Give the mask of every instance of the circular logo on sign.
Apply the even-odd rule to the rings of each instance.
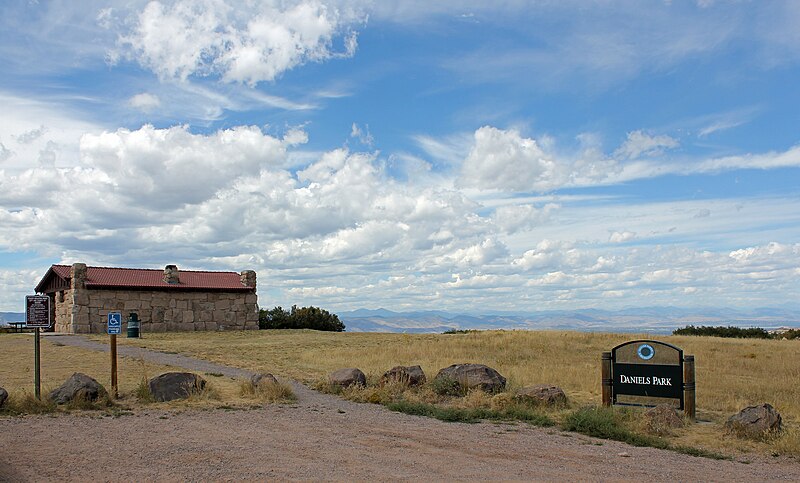
[[[638,347],[637,353],[640,358],[644,360],[649,360],[654,356],[655,352],[652,346],[648,344],[643,344]]]

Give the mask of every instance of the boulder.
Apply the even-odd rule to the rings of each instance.
[[[94,379],[85,374],[79,373],[73,373],[73,375],[59,387],[49,393],[49,398],[57,404],[64,404],[74,400],[96,401],[107,394],[103,386]]]
[[[561,388],[553,385],[541,384],[540,385],[530,386],[522,388],[517,391],[515,396],[518,401],[540,405],[551,406],[562,406],[567,404],[567,396]]]
[[[646,428],[651,433],[658,435],[665,435],[669,434],[671,429],[680,428],[684,426],[684,420],[679,414],[675,407],[666,404],[662,404],[655,407],[648,409],[644,414]]]
[[[250,380],[253,389],[257,389],[260,385],[278,384],[277,380],[272,374],[268,373],[259,373],[253,375]]]
[[[343,387],[349,387],[353,385],[357,385],[366,386],[366,376],[362,371],[356,368],[344,368],[335,371],[329,375],[329,380],[332,385]]]
[[[392,382],[398,382],[410,386],[415,386],[424,384],[426,381],[426,377],[423,370],[418,364],[414,366],[396,366],[385,372],[381,378],[380,383],[382,385]]]
[[[201,376],[192,373],[182,372],[168,372],[151,379],[148,383],[149,390],[156,401],[168,401],[187,398],[192,394],[198,393],[204,389],[206,382]]]
[[[782,417],[769,403],[759,405],[746,407],[739,412],[728,419],[725,425],[728,430],[742,437],[753,439],[760,439],[780,431],[782,427]]]
[[[487,366],[480,364],[455,364],[445,368],[441,369],[436,376],[434,380],[450,380],[456,382],[462,390],[477,389],[492,393],[499,392],[505,389],[506,379],[495,370]]]
[[[0,408],[2,408],[6,401],[8,397],[8,393],[4,388],[0,387]]]

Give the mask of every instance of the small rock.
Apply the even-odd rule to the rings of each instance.
[[[617,455],[621,457],[630,457],[630,454],[626,452],[621,452],[617,454]]]
[[[659,435],[665,435],[669,433],[671,429],[684,427],[684,421],[673,406],[662,404],[647,410],[644,415],[646,426],[649,432]]]
[[[505,389],[506,382],[506,378],[501,375],[494,369],[482,364],[455,364],[445,368],[441,369],[434,379],[448,379],[457,382],[460,387],[464,389],[479,389],[489,393],[499,392]]]
[[[253,375],[250,380],[251,385],[253,389],[257,389],[261,385],[278,384],[277,380],[272,374],[268,373],[259,373]]]
[[[517,400],[547,406],[562,406],[567,404],[567,398],[563,390],[557,386],[545,384],[540,385],[525,387],[518,390],[515,396]]]
[[[737,434],[738,436],[753,439],[762,439],[767,436],[781,431],[782,427],[782,417],[770,404],[766,403],[761,405],[751,406],[743,409],[738,413],[730,417],[725,424],[726,428],[731,432]]]
[[[353,385],[357,385],[366,386],[366,376],[362,371],[356,368],[344,368],[335,371],[329,375],[330,384],[342,387],[349,387]]]
[[[64,404],[74,400],[78,400],[95,401],[107,394],[103,386],[94,379],[87,375],[82,373],[74,373],[71,377],[60,386],[49,393],[49,398],[57,404]]]
[[[8,393],[4,388],[0,387],[0,408],[2,408],[8,397]]]
[[[423,370],[418,364],[414,366],[397,366],[385,372],[381,378],[380,383],[382,385],[391,382],[399,382],[411,386],[423,385],[426,381],[426,377]]]
[[[160,401],[168,401],[187,398],[192,394],[202,391],[205,386],[206,382],[203,378],[196,374],[184,372],[168,372],[151,379],[148,383],[149,389],[155,400]]]

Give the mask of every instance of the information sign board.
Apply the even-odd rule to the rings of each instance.
[[[107,333],[113,335],[121,333],[121,312],[109,312],[107,318]]]
[[[26,326],[30,328],[48,328],[51,326],[50,307],[50,298],[46,295],[28,295],[26,298]]]
[[[649,405],[656,405],[661,398],[672,399],[680,409],[684,409],[683,351],[675,346],[663,342],[647,340],[638,340],[622,344],[612,349],[611,356],[612,396],[614,404]]]

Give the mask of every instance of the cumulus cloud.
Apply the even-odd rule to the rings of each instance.
[[[532,204],[511,205],[501,206],[495,209],[493,220],[502,231],[512,234],[518,231],[529,230],[535,227],[545,221],[551,216],[552,212],[558,209],[560,205],[553,203],[547,203],[544,207],[538,208]]]
[[[635,232],[625,231],[620,232],[618,231],[613,231],[609,237],[609,243],[625,243],[633,240],[637,237]]]
[[[16,136],[15,137],[16,141],[21,144],[29,144],[34,141],[38,139],[42,136],[47,132],[47,128],[43,125],[35,129],[32,129]]]
[[[13,152],[9,149],[2,143],[0,143],[0,163],[7,160],[8,159],[13,155]]]
[[[679,147],[679,142],[675,139],[666,135],[651,135],[640,130],[629,132],[626,140],[615,153],[618,156],[630,159],[640,157],[641,155],[650,156],[658,156],[668,149],[673,149]]]
[[[499,189],[521,191],[547,191],[565,184],[568,174],[563,164],[544,152],[534,139],[523,138],[517,130],[503,130],[488,126],[484,126],[475,131],[473,146],[462,165],[459,182],[462,186],[486,189]]]
[[[129,99],[128,104],[132,107],[136,109],[140,110],[144,112],[150,112],[157,108],[161,105],[159,98],[155,95],[150,93],[142,93],[135,95]]]
[[[242,4],[220,0],[197,2],[181,0],[167,4],[155,1],[149,3],[136,16],[133,29],[119,36],[119,47],[122,54],[129,55],[163,79],[187,80],[191,76],[217,75],[225,82],[243,83],[254,85],[262,81],[272,81],[284,72],[307,62],[317,62],[337,57],[349,57],[355,53],[357,42],[354,27],[365,20],[365,15],[353,8],[326,4],[316,0],[302,0],[287,2],[264,0]],[[338,47],[333,46],[337,38],[343,44]],[[119,57],[120,53],[114,53],[113,57]]]
[[[572,156],[563,156],[556,153],[552,142],[545,138],[548,149],[534,139],[524,137],[515,129],[504,130],[489,126],[484,126],[475,131],[471,149],[463,161],[457,181],[458,186],[483,190],[496,190],[526,192],[545,192],[565,187],[601,184],[614,177],[622,168],[612,159],[604,157],[591,143],[580,152]]]
[[[693,202],[610,205],[615,200],[580,197],[528,196],[495,192],[479,196],[444,185],[407,182],[393,178],[379,152],[355,152],[343,147],[320,153],[302,152],[308,134],[295,128],[273,136],[252,125],[199,134],[182,125],[163,129],[147,125],[135,130],[122,129],[83,135],[77,166],[62,167],[47,164],[0,176],[0,246],[32,251],[57,260],[119,265],[158,266],[171,261],[187,268],[256,269],[264,282],[261,295],[267,303],[312,303],[333,308],[354,306],[369,300],[398,309],[435,305],[458,310],[514,306],[521,310],[589,306],[598,301],[646,300],[650,303],[701,303],[710,297],[748,306],[769,299],[765,286],[786,295],[796,289],[800,245],[781,243],[752,244],[741,233],[750,231],[770,240],[791,239],[797,216],[794,200],[705,200]],[[665,234],[671,225],[701,241],[707,232],[725,239],[728,247],[720,252],[636,242]],[[586,169],[575,160],[563,163],[574,173]],[[714,212],[713,219],[694,219],[704,208]],[[525,145],[523,136],[502,136],[498,137]],[[773,228],[760,231],[758,222]],[[613,225],[626,228],[611,233]]]

